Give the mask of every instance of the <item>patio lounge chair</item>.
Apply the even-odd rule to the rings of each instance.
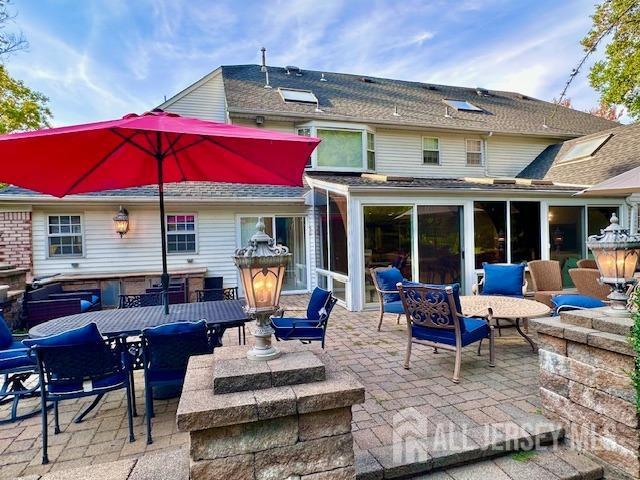
[[[600,283],[600,279],[601,275],[599,269],[585,268],[569,269],[569,274],[579,294],[595,298],[604,301],[610,293],[610,289],[607,285]]]
[[[379,302],[380,314],[378,328],[380,332],[383,319],[385,313],[392,313],[397,315],[397,324],[399,324],[400,318],[404,312],[399,293],[396,288],[397,283],[405,281],[399,269],[391,266],[389,267],[379,267],[369,269],[373,284],[376,290]]]
[[[153,400],[153,387],[176,387],[181,389],[183,385],[189,358],[194,355],[211,354],[218,339],[209,336],[206,322],[203,320],[198,322],[178,322],[145,329],[142,333],[141,338],[145,385],[145,403],[147,434],[147,444],[152,444],[152,424],[151,419],[154,415]]]
[[[101,293],[100,289],[87,289],[80,291],[70,291],[64,290],[61,283],[54,282],[26,292],[23,306],[28,329],[46,321],[64,316],[91,311],[101,310]]]
[[[18,407],[20,399],[38,396],[39,385],[28,387],[24,384],[31,376],[37,373],[37,366],[34,358],[29,355],[29,349],[22,342],[15,340],[0,311],[0,374],[4,377],[0,391],[0,405],[12,401],[12,406],[10,414],[6,419],[0,420],[0,424],[23,419],[39,413],[39,408],[32,409],[25,413],[18,415]]]
[[[596,261],[593,259],[582,259],[577,261],[577,268],[594,269],[598,269]]]
[[[306,312],[306,316],[301,318],[295,317],[284,317],[285,310],[280,310],[276,316],[271,316],[271,324],[275,331],[275,336],[277,340],[299,340],[303,343],[309,343],[313,341],[320,341],[323,349],[325,345],[326,330],[329,317],[337,299],[332,296],[332,292],[316,287],[313,292],[309,301]]]
[[[453,379],[454,384],[459,382],[461,362],[462,348],[476,342],[480,342],[485,338],[489,338],[490,357],[489,364],[492,368],[495,364],[494,339],[494,327],[489,325],[485,319],[467,317],[463,317],[460,312],[460,298],[452,286],[441,286],[406,284],[399,283],[397,287],[403,304],[407,320],[407,332],[408,340],[404,364],[404,368],[409,369],[412,344],[417,343],[433,347],[436,354],[438,348],[456,352]]]
[[[54,410],[55,434],[59,433],[58,405],[60,401],[96,396],[92,404],[75,421],[80,422],[86,413],[92,409],[105,393],[122,389],[126,390],[129,436],[129,441],[134,442],[132,415],[132,399],[130,379],[131,357],[127,350],[126,341],[124,336],[104,340],[94,322],[85,326],[49,337],[24,340],[24,344],[32,348],[37,361],[41,388],[42,439],[42,464],[48,464],[48,439],[47,402],[53,402]]]
[[[563,293],[562,275],[559,261],[553,260],[535,260],[528,262],[528,267],[530,272],[534,290],[534,299],[539,302],[543,303],[552,308],[553,308],[552,297]]]

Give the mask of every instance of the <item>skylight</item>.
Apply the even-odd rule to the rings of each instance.
[[[451,99],[444,99],[443,101],[450,106],[454,108],[459,111],[466,111],[481,112],[484,110],[465,100]]]
[[[563,162],[591,156],[613,135],[607,134],[593,138],[577,142],[573,145],[570,148],[563,157],[561,161]]]
[[[284,102],[289,102],[300,103],[317,104],[318,100],[312,91],[307,90],[289,89],[279,88],[278,90]]]

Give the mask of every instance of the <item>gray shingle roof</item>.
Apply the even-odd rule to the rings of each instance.
[[[631,169],[640,166],[640,124],[621,126],[598,133],[575,139],[547,147],[531,164],[521,171],[518,177],[540,179],[586,185],[593,185]],[[573,145],[583,140],[603,135],[608,133],[613,134],[591,157],[563,163],[563,158]]]
[[[324,72],[325,81],[321,81],[322,72],[303,70],[301,76],[287,75],[285,68],[269,67],[271,89],[264,89],[265,77],[258,65],[221,66],[229,111],[296,115],[301,118],[336,119],[359,121],[382,124],[410,125],[423,127],[460,129],[506,133],[540,135],[550,137],[569,138],[608,129],[619,124],[586,113],[562,107],[513,92],[490,91],[490,96],[478,96],[475,89],[369,77],[370,82],[362,81],[364,77],[356,75]],[[312,90],[318,99],[322,113],[315,112],[315,105],[295,103],[284,103],[278,91],[278,87]],[[451,118],[446,118],[443,100],[448,98],[466,100],[483,109],[480,113],[457,111],[449,107]],[[396,106],[400,116],[393,115]]]
[[[491,179],[480,179],[476,181],[466,178],[421,178],[405,179],[401,177],[390,177],[386,180],[378,180],[357,175],[329,174],[313,174],[308,176],[312,179],[349,187],[354,190],[366,188],[421,190],[432,190],[436,191],[447,190],[455,191],[462,189],[469,192],[492,191],[521,191],[525,192],[538,191],[563,193],[572,194],[582,189],[576,186],[547,184],[545,183],[528,185],[505,179],[504,180],[494,179],[492,183],[485,183]]]
[[[296,187],[210,182],[195,182],[191,181],[179,183],[166,183],[164,189],[165,196],[169,198],[199,199],[234,198],[279,198],[288,199],[301,197],[305,191],[304,187]],[[99,198],[112,197],[116,198],[123,197],[158,197],[158,188],[154,185],[145,186],[114,190],[87,193],[78,196]],[[0,191],[0,198],[14,196],[49,197],[40,193],[14,186],[8,186]],[[74,198],[73,194],[66,198]]]

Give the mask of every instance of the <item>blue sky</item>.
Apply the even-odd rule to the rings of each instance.
[[[126,112],[150,109],[222,64],[259,63],[259,48],[264,45],[268,50],[268,64],[282,66],[290,63],[303,68],[381,76],[410,80],[516,91],[548,100],[559,95],[570,71],[583,55],[579,41],[589,29],[594,0],[569,0],[509,1],[505,0],[403,1],[261,0],[198,1],[194,0],[43,0],[15,3],[17,28],[22,29],[30,44],[29,50],[10,57],[6,63],[10,73],[49,97],[56,126],[121,116]],[[586,109],[597,104],[597,94],[588,86],[585,69],[576,79],[569,92],[575,108]]]

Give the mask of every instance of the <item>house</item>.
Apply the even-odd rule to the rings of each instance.
[[[518,262],[541,258],[561,259],[565,271],[586,254],[585,237],[605,226],[613,210],[626,219],[627,205],[618,198],[582,198],[573,196],[586,185],[578,176],[560,175],[551,179],[539,172],[560,143],[622,127],[616,123],[516,93],[420,83],[336,73],[250,65],[221,66],[163,103],[160,108],[188,116],[316,136],[323,140],[309,160],[304,188],[221,184],[198,182],[170,185],[166,188],[169,268],[175,274],[222,275],[228,287],[238,284],[231,257],[236,247],[246,243],[259,216],[266,217],[267,231],[289,247],[293,255],[286,277],[285,292],[304,292],[317,285],[332,289],[343,305],[352,310],[367,308],[375,299],[368,268],[395,264],[408,278],[430,282],[461,282],[468,293],[485,262]],[[30,234],[18,243],[21,255],[6,255],[26,263],[36,277],[60,274],[67,280],[110,279],[103,303],[125,289],[136,288],[122,282],[125,276],[146,279],[159,271],[160,247],[156,191],[153,187],[135,188],[56,199],[9,186],[0,192],[0,215],[6,236],[10,230],[23,228]],[[130,230],[122,239],[114,230],[112,219],[121,205],[129,210]]]

